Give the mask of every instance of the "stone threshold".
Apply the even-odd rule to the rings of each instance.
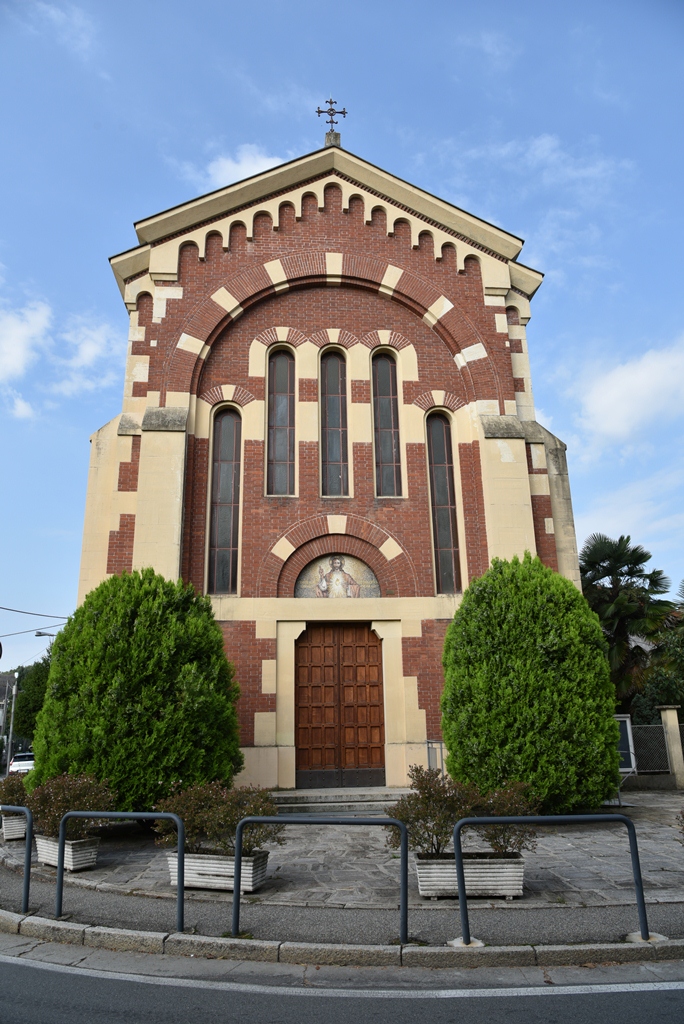
[[[361,945],[287,942],[226,937],[215,937],[184,933],[153,932],[83,925],[76,922],[20,915],[0,910],[0,931],[42,941],[113,950],[217,959],[310,965],[358,966],[394,966],[442,968],[586,966],[604,966],[617,964],[684,960],[684,939],[645,942],[591,943],[568,945],[535,945],[466,947],[406,945]]]

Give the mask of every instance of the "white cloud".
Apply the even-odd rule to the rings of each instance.
[[[576,390],[582,409],[581,422],[586,431],[614,441],[623,441],[634,437],[657,420],[667,422],[684,416],[684,334],[670,346],[658,349],[648,349],[643,354],[609,369],[593,366],[578,384]]]
[[[499,32],[483,30],[479,33],[459,36],[456,42],[462,46],[480,51],[494,67],[504,70],[511,66],[520,54],[521,50],[513,44],[511,34],[504,34]]]
[[[32,4],[33,21],[39,26],[52,33],[59,42],[79,57],[84,58],[90,56],[95,36],[95,30],[92,22],[84,11],[80,8],[71,4],[61,5],[51,4],[38,0]]]
[[[238,147],[235,156],[225,155],[215,156],[204,169],[198,169],[194,164],[184,163],[179,165],[182,176],[192,182],[202,191],[209,191],[223,187],[254,175],[284,162],[284,158],[267,154],[258,144],[243,144]]]
[[[20,309],[0,309],[0,384],[22,377],[30,365],[35,362],[41,350],[45,349],[49,341],[48,332],[52,319],[52,312],[48,304],[36,299]]]
[[[79,315],[71,318],[66,329],[60,333],[63,353],[53,359],[60,378],[50,385],[50,390],[58,394],[69,396],[106,387],[118,380],[121,376],[125,352],[125,338],[107,323],[95,323],[89,316]]]

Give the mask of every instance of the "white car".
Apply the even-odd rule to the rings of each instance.
[[[15,754],[10,762],[9,773],[26,773],[30,771],[34,768],[34,752],[25,752],[21,753]]]

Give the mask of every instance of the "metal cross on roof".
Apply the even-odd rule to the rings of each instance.
[[[335,109],[336,100],[330,98],[326,101],[329,105],[327,109],[322,109],[318,107],[316,112],[319,117],[323,114],[328,114],[327,120],[330,125],[330,131],[334,131],[334,125],[338,123],[335,119],[334,115],[340,115],[346,118],[347,114],[346,108],[339,110]]]

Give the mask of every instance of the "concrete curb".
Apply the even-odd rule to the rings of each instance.
[[[113,950],[235,960],[309,965],[362,966],[395,966],[441,968],[560,966],[633,963],[638,962],[684,960],[684,939],[659,941],[652,943],[596,943],[565,945],[454,947],[446,946],[432,947],[413,944],[389,946],[284,942],[121,929],[87,925],[32,916],[23,916],[0,909],[0,932],[16,934],[49,942],[59,942]]]

